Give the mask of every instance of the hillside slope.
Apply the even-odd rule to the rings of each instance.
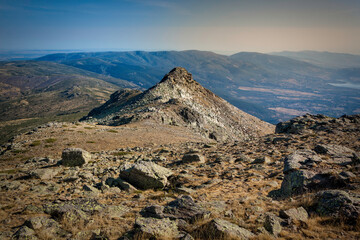
[[[101,75],[76,68],[60,64],[48,62],[22,61],[14,62],[0,62],[0,123],[1,134],[0,137],[0,142],[12,136],[22,129],[25,130],[47,121],[57,120],[68,120],[73,121],[86,112],[106,101],[111,93],[122,87],[137,88],[135,84],[123,80]],[[18,120],[19,125],[17,126],[13,120]]]

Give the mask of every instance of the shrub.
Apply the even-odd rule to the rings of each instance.
[[[41,143],[41,141],[37,140],[33,141],[29,146],[34,147],[35,146],[39,146]]]

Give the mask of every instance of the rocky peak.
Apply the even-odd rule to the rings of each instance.
[[[177,67],[173,69],[167,74],[166,74],[160,82],[161,83],[166,83],[175,85],[176,84],[186,85],[189,84],[198,84],[193,78],[191,73],[189,73],[185,68],[179,67]]]
[[[121,92],[114,94],[110,100],[102,106],[91,111],[85,120],[91,118],[101,124],[110,125],[120,125],[132,122],[147,121],[152,121],[158,124],[163,124],[187,127],[198,133],[204,137],[219,140],[243,140],[273,132],[274,126],[263,121],[240,110],[202,86],[192,78],[192,74],[185,69],[180,67],[176,67],[167,74],[164,77],[158,84],[142,93],[126,93]],[[126,97],[125,101],[121,96]]]

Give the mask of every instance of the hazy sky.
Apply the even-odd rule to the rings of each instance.
[[[360,0],[167,0],[16,0],[0,0],[0,49],[88,49],[157,50],[178,50],[193,49],[223,52],[253,51],[264,52],[288,50],[313,50],[355,53],[360,55]]]

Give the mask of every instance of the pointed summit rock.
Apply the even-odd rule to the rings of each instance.
[[[274,132],[274,126],[244,112],[240,110],[223,99],[217,96],[209,90],[203,87],[193,79],[192,74],[185,69],[180,67],[176,67],[167,74],[164,77],[160,82],[151,88],[143,92],[136,90],[120,90],[116,92],[111,96],[110,100],[103,105],[91,111],[83,120],[95,121],[101,124],[115,126],[134,122],[145,121],[152,121],[159,124],[173,125],[187,127],[207,138],[211,138],[219,141],[228,140],[244,140]]]

